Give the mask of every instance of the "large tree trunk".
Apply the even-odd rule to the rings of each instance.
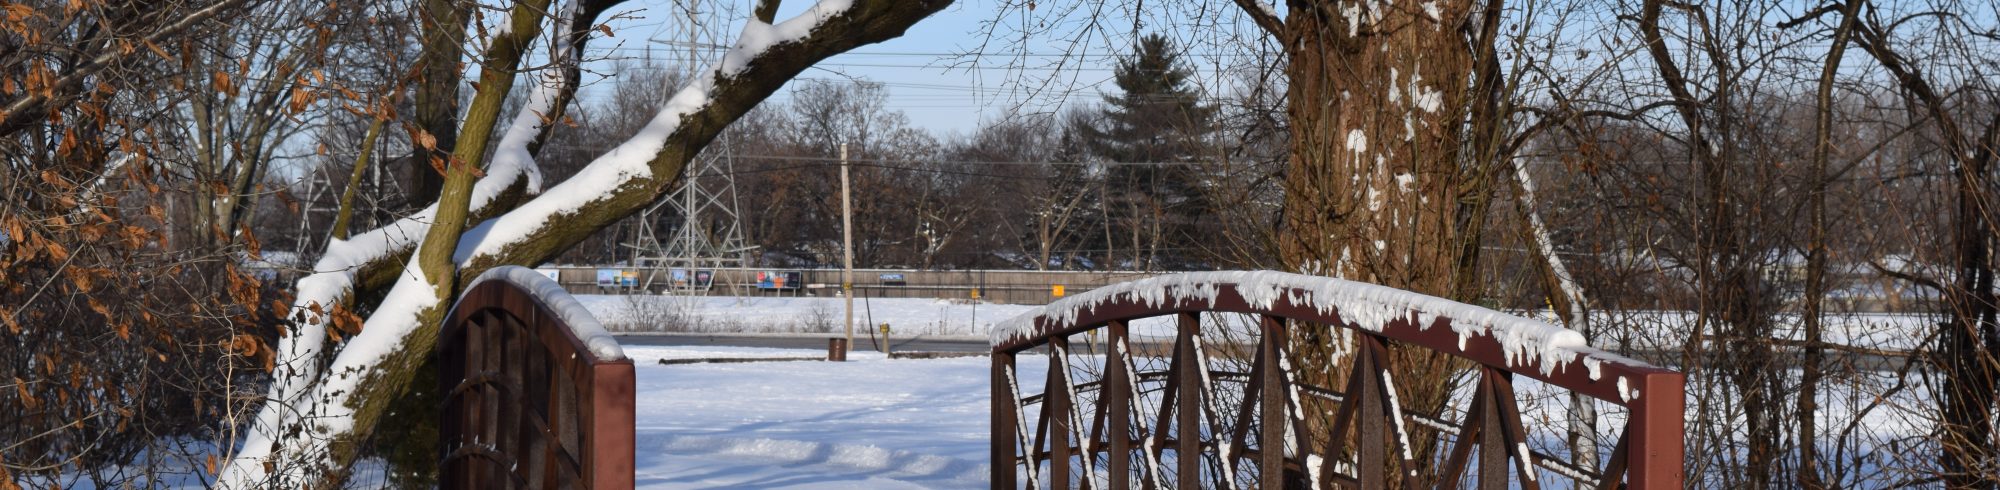
[[[1493,138],[1500,132],[1495,108],[1497,65],[1488,66],[1498,1],[1446,0],[1418,5],[1379,5],[1374,2],[1293,1],[1284,20],[1257,13],[1256,0],[1240,0],[1252,17],[1288,50],[1288,108],[1292,134],[1278,251],[1288,269],[1361,281],[1464,301],[1477,300],[1477,243],[1492,185]],[[1448,381],[1462,366],[1435,352],[1396,349],[1392,356],[1405,405],[1422,409],[1442,407],[1451,392]],[[1317,384],[1335,386],[1347,365],[1338,339],[1303,338],[1301,345],[1334,346],[1331,352],[1300,352],[1301,369]]]

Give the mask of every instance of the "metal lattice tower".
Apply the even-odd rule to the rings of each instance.
[[[647,209],[639,221],[634,242],[625,245],[633,250],[633,267],[658,270],[685,269],[691,271],[706,269],[741,268],[749,265],[748,254],[756,248],[747,244],[742,232],[733,166],[731,137],[725,132],[688,164],[680,187]],[[717,22],[707,22],[717,13],[701,11],[701,1],[691,0],[684,3],[677,20],[685,40],[675,41],[654,40],[686,49],[681,69],[687,70],[686,80],[696,80],[696,72],[719,58],[722,46],[718,44]],[[641,286],[651,290],[653,278],[667,276],[663,274],[642,274],[648,281]]]

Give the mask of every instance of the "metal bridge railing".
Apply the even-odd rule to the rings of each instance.
[[[996,327],[992,346],[992,488],[1329,488],[1459,488],[1462,482],[1481,488],[1538,488],[1549,474],[1570,480],[1570,488],[1678,489],[1682,483],[1684,375],[1588,347],[1577,333],[1548,324],[1419,294],[1335,279],[1273,272],[1216,272],[1165,276],[1120,284],[1065,299]],[[1532,439],[1516,391],[1516,375],[1606,402],[1624,411],[1610,453],[1574,448],[1566,458],[1533,448],[1556,438]],[[1399,400],[1398,391],[1444,379],[1397,379],[1396,349],[1438,352],[1461,360],[1447,406],[1412,407]],[[1046,354],[1047,372],[1040,393],[1024,393],[1020,362],[1037,352]],[[1303,348],[1345,364],[1303,374],[1296,366],[1329,360],[1301,358]],[[1340,380],[1343,386],[1317,386],[1306,379]],[[1138,320],[1163,316],[1172,318],[1163,325]],[[1339,344],[1329,357],[1326,343]]]

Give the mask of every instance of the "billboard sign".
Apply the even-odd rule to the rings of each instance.
[[[801,287],[803,282],[803,273],[799,271],[759,271],[756,276],[759,289],[782,290],[797,289]]]

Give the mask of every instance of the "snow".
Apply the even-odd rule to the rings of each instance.
[[[773,46],[802,39],[821,23],[843,12],[851,6],[852,0],[821,0],[800,14],[774,26],[755,19],[748,20],[735,45],[724,57],[717,72],[724,77],[734,76],[747,69],[750,61]]]
[[[637,487],[653,489],[710,488],[986,488],[988,473],[988,411],[990,358],[891,360],[859,352],[846,363],[811,361],[723,364],[656,365],[645,359],[685,357],[687,349],[676,347],[630,347],[637,374]],[[1022,376],[1045,376],[1047,361],[1022,361]],[[793,350],[794,355],[809,356],[817,351]],[[773,355],[783,355],[784,349],[764,349]]]
[[[771,45],[801,39],[827,19],[847,9],[848,0],[824,0],[803,14],[765,32],[751,33],[752,43],[740,43],[722,62],[736,70],[715,70],[676,93],[646,127],[562,183],[504,215],[478,224],[462,236],[453,259],[462,265],[530,239],[549,222],[567,216],[630,185],[643,185],[652,176],[650,162],[658,157],[668,138],[680,128],[681,119],[710,104],[709,94],[719,76],[734,75]],[[301,320],[279,348],[281,371],[244,444],[219,486],[246,487],[265,478],[261,459],[270,454],[274,433],[300,414],[319,416],[350,393],[348,380],[309,387],[320,375],[312,364],[324,347],[326,316],[315,315]],[[300,281],[295,310],[329,309],[353,289],[358,267],[414,249],[436,212],[435,205],[387,227],[331,244],[316,269],[321,272]],[[546,73],[531,97],[529,108],[517,114],[483,177],[475,186],[471,208],[481,210],[518,178],[526,178],[533,193],[541,177],[524,149],[552,109],[553,94],[564,80]],[[412,306],[435,307],[435,297],[424,306],[413,296],[435,296],[417,288],[430,284],[408,273],[390,292],[384,308],[368,320],[368,327],[336,357],[336,365],[365,373],[402,334],[415,327]],[[560,40],[574,8],[572,4],[552,23]],[[566,45],[552,51],[551,59],[566,57]],[[328,427],[345,428],[347,420],[328,420]],[[333,396],[299,396],[308,390]],[[305,454],[311,454],[318,443],[306,443]]]
[[[1278,19],[1282,18],[1272,2],[1263,0],[1256,0],[1251,3],[1264,15],[1274,19]]]
[[[745,333],[828,333],[843,329],[845,304],[841,298],[801,297],[610,295],[578,295],[577,299],[605,324],[621,331],[677,331]],[[1039,307],[925,298],[857,298],[855,302],[855,320],[857,331],[875,331],[875,326],[885,323],[891,325],[891,336],[986,336],[995,324]]]
[[[1509,366],[1536,366],[1545,376],[1581,356],[1592,357],[1601,351],[1588,348],[1582,334],[1534,319],[1520,317],[1481,307],[1376,285],[1331,278],[1270,271],[1229,271],[1175,274],[1122,283],[1067,297],[1009,320],[995,327],[989,340],[996,346],[1036,334],[1036,320],[1050,321],[1056,330],[1075,326],[1079,315],[1114,300],[1131,301],[1154,307],[1190,301],[1214,303],[1218,290],[1214,285],[1229,284],[1254,308],[1268,308],[1281,298],[1311,306],[1324,314],[1337,313],[1350,327],[1378,332],[1393,320],[1410,319],[1422,328],[1432,328],[1438,319],[1450,319],[1449,326],[1463,341],[1472,335],[1486,335],[1500,343]],[[1634,362],[1622,359],[1606,359],[1622,363]]]
[[[271,455],[275,432],[301,414],[322,417],[327,428],[346,428],[352,421],[326,413],[346,410],[313,393],[335,393],[342,399],[362,377],[344,375],[343,367],[363,372],[392,347],[414,325],[417,312],[436,306],[435,287],[414,267],[406,266],[404,275],[350,343],[342,348],[332,372],[343,374],[318,387],[310,384],[320,378],[315,362],[324,346],[331,311],[353,289],[361,266],[416,249],[438,210],[433,204],[392,224],[342,240],[332,240],[314,268],[314,273],[297,281],[293,310],[301,315],[279,343],[276,378],[267,394],[270,400],[260,409],[241,448],[218,480],[217,487],[246,488],[267,477],[261,460]],[[487,208],[507,189],[523,178],[530,193],[540,189],[540,172],[525,148],[544,123],[556,94],[566,82],[555,70],[546,70],[530,97],[531,104],[514,118],[485,171],[486,175],[475,182],[468,208],[476,212]],[[575,6],[567,5],[554,23],[557,38],[562,38]],[[287,449],[293,455],[311,455],[319,451],[318,442]],[[567,56],[567,45],[559,42],[553,56],[559,59]]]
[[[660,153],[670,136],[678,131],[683,118],[703,109],[711,102],[710,94],[718,80],[740,74],[751,62],[773,46],[801,40],[826,21],[844,12],[852,0],[822,0],[800,14],[775,26],[752,20],[747,23],[736,44],[713,69],[705,71],[703,76],[674,94],[644,128],[589,164],[576,174],[509,213],[479,224],[465,234],[455,256],[462,264],[477,257],[492,255],[530,238],[552,220],[571,215],[629,185],[638,185],[653,177],[651,163]]]
[[[486,281],[502,281],[516,285],[538,299],[568,325],[576,338],[583,342],[592,354],[601,360],[618,360],[627,358],[617,342],[588,310],[557,283],[534,269],[518,266],[503,266],[487,270],[461,289],[468,292]]]

